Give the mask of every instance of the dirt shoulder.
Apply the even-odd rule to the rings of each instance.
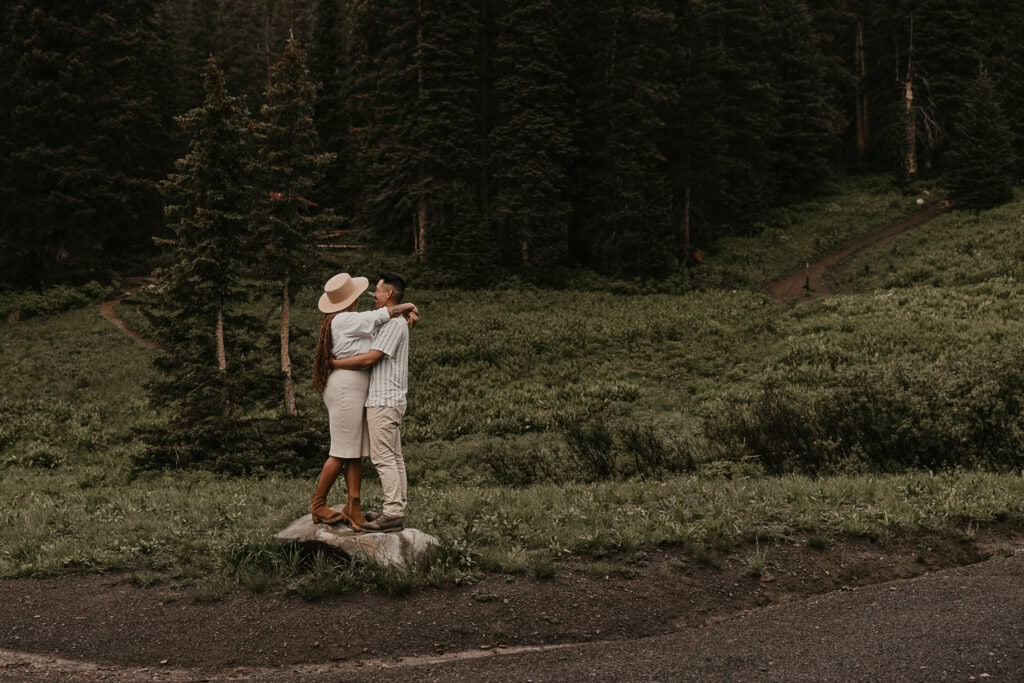
[[[281,681],[309,666],[360,667],[399,660],[445,660],[485,653],[603,641],[622,641],[704,627],[764,608],[846,589],[916,576],[1024,550],[1024,528],[1001,526],[979,531],[974,540],[923,539],[910,543],[880,545],[864,539],[846,539],[819,550],[799,540],[748,548],[700,562],[673,548],[654,553],[647,561],[604,576],[583,565],[566,565],[550,580],[519,576],[488,576],[472,585],[424,590],[399,598],[359,592],[315,603],[280,594],[235,593],[216,603],[195,602],[186,592],[169,585],[140,589],[120,575],[66,577],[52,580],[0,580],[0,681],[7,674],[50,680],[128,680],[143,669],[164,680],[222,677],[240,668],[277,672]]]

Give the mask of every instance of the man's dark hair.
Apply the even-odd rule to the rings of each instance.
[[[385,285],[392,288],[396,302],[401,303],[406,286],[406,282],[405,278],[398,274],[393,272],[382,272],[377,277],[377,281],[383,281]]]

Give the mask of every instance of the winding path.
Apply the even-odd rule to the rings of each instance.
[[[146,281],[140,280],[138,281],[133,281],[129,289],[117,298],[101,303],[99,309],[100,314],[126,335],[137,340],[149,349],[159,349],[159,344],[153,340],[145,337],[138,332],[128,327],[118,315],[116,309],[121,300],[137,291]]]
[[[772,298],[778,301],[791,300],[807,296],[824,296],[830,293],[825,280],[825,275],[843,261],[854,255],[879,247],[897,235],[927,222],[950,209],[952,205],[946,201],[939,201],[931,204],[904,220],[856,239],[845,246],[804,268],[792,273],[770,285],[770,291]]]

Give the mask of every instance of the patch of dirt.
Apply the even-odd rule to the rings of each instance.
[[[699,560],[678,549],[661,549],[639,564],[601,564],[617,568],[608,575],[594,574],[595,565],[576,563],[562,566],[552,579],[491,575],[469,586],[422,590],[401,598],[359,592],[314,603],[281,594],[234,593],[219,602],[202,603],[170,586],[139,588],[122,575],[78,576],[47,580],[0,580],[0,681],[8,673],[56,680],[131,679],[131,673],[145,670],[147,679],[192,681],[197,676],[226,676],[235,669],[296,671],[303,666],[355,667],[384,662],[466,657],[467,653],[635,638],[702,626],[760,608],[833,591],[906,578],[1024,550],[1024,528],[1004,525],[979,530],[973,540],[921,539],[915,542],[882,545],[863,539],[846,539],[817,550],[803,539],[755,546]]]
[[[830,294],[825,280],[827,273],[852,256],[881,246],[900,233],[923,224],[952,208],[948,201],[939,201],[929,205],[917,213],[902,221],[864,236],[831,253],[817,262],[807,264],[805,268],[795,272],[771,284],[769,289],[773,299],[780,301],[789,300],[810,296],[824,296]]]

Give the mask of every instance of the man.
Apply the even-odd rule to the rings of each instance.
[[[404,519],[407,502],[407,486],[405,466],[401,450],[400,427],[405,410],[408,379],[409,326],[405,317],[395,317],[379,328],[375,334],[369,352],[331,361],[333,368],[356,369],[372,368],[366,404],[366,413],[370,444],[370,458],[378,473],[383,489],[384,502],[382,514],[360,526],[360,530],[370,532],[401,531],[404,527]],[[405,278],[395,273],[387,272],[378,276],[374,297],[375,309],[400,305],[406,286]]]

